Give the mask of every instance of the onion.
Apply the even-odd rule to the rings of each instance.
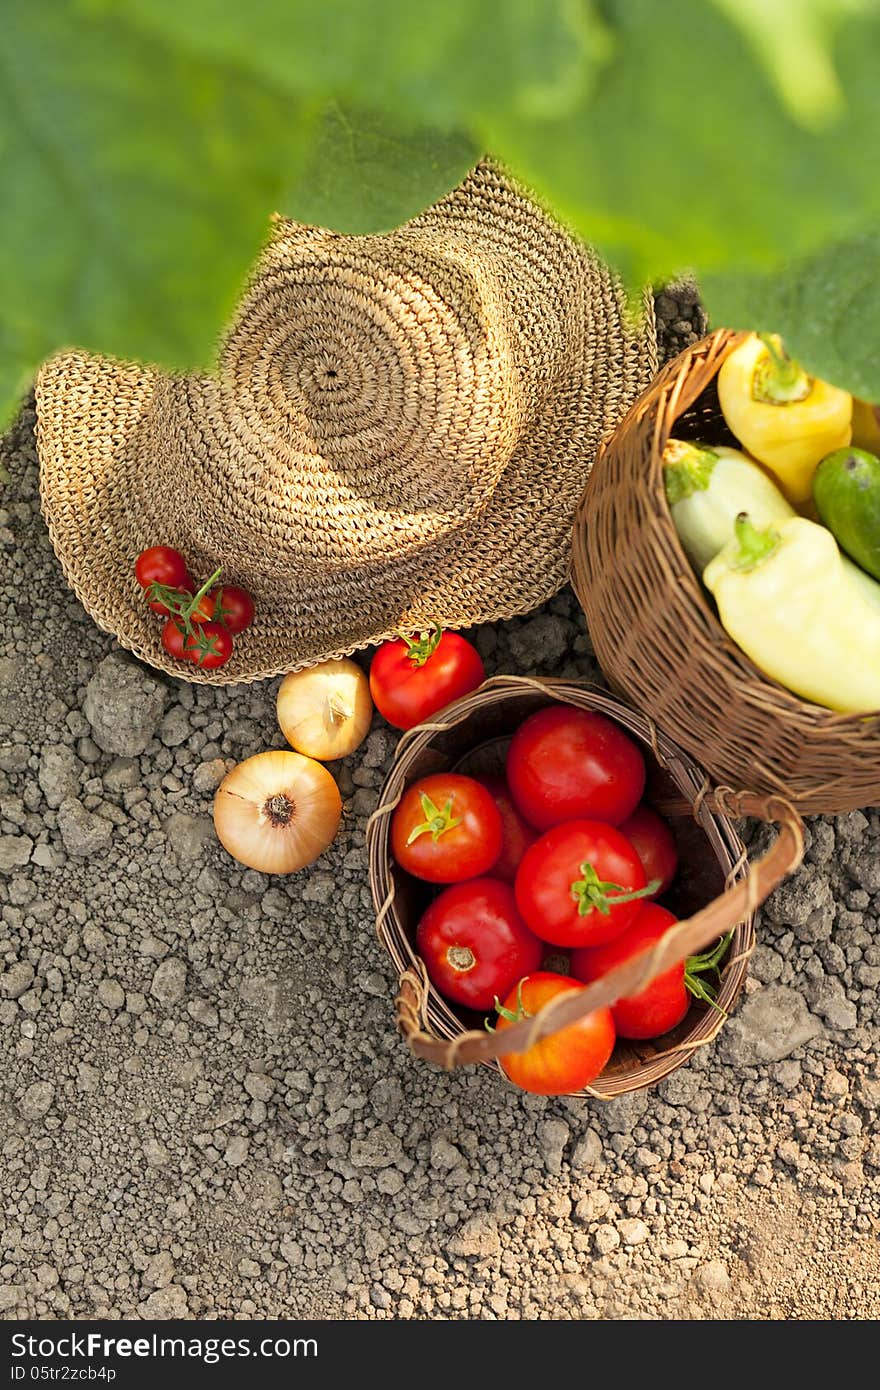
[[[369,729],[373,710],[367,675],[352,660],[329,660],[317,666],[287,675],[280,686],[277,699],[277,717],[281,729],[291,746],[307,756],[324,761],[330,761],[347,756],[360,745]]]
[[[215,794],[213,813],[216,832],[223,846],[240,863],[268,874],[293,873],[316,860],[332,842],[338,829],[342,808],[339,790],[331,774],[316,761],[290,751],[268,751],[246,759],[227,774]]]

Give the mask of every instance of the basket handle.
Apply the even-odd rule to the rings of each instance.
[[[432,1036],[425,1028],[428,980],[423,964],[403,973],[395,1003],[397,1026],[413,1054],[449,1069],[519,1051],[523,1052],[537,1042],[571,1024],[589,1012],[640,992],[657,976],[708,945],[750,915],[801,862],[804,848],[804,824],[791,803],[778,796],[765,797],[721,787],[704,797],[708,808],[733,817],[753,817],[779,826],[779,834],[768,852],[739,880],[690,918],[674,924],[654,945],[577,992],[566,992],[553,999],[535,1015],[498,1032],[469,1030],[449,1041]]]

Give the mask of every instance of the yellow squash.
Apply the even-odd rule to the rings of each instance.
[[[867,602],[849,578],[833,535],[822,526],[797,516],[762,529],[756,528],[744,512],[736,519],[735,536],[707,566],[702,579],[715,598],[722,623],[728,633],[760,670],[802,698],[841,712],[880,711],[880,613]]]
[[[778,336],[751,334],[723,363],[717,378],[718,397],[726,423],[744,448],[774,473],[790,502],[799,507],[810,500],[812,476],[818,463],[828,454],[851,443],[852,398],[849,393],[811,376],[786,355]]]

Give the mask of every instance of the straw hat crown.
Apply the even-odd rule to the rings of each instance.
[[[492,162],[485,161],[452,193],[395,233],[349,237],[278,218],[220,349],[215,373],[180,376],[75,351],[46,362],[36,381],[42,503],[54,545],[73,587],[99,622],[145,659],[184,678],[222,682],[272,675],[383,640],[401,627],[458,626],[533,608],[563,583],[568,575],[572,516],[599,438],[651,376],[655,363],[652,316],[635,332],[627,324],[621,290],[608,270]],[[169,658],[131,572],[138,551],[157,542],[178,546],[199,576],[221,567],[225,580],[245,585],[256,599],[257,618],[227,665],[212,674]]]
[[[415,555],[482,515],[518,443],[536,420],[584,329],[577,277],[559,280],[559,268],[529,259],[529,246],[475,245],[471,223],[458,226],[450,214],[442,235],[415,222],[396,234],[354,239],[280,220],[221,350],[217,377],[166,380],[158,391],[146,435],[169,441],[147,474],[182,514],[199,513],[200,532],[220,562],[235,563],[277,577],[283,572],[331,575]]]

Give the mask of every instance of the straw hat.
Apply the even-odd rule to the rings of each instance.
[[[220,350],[216,374],[182,376],[79,352],[65,352],[44,363],[35,384],[42,503],[50,535],[68,580],[94,620],[142,659],[183,679],[216,683],[253,680],[316,663],[436,622],[451,629],[529,611],[568,580],[573,514],[598,443],[656,371],[653,315],[632,330],[618,283],[592,252],[569,236],[493,163],[486,161],[449,195],[401,229],[382,236],[345,236],[279,218]],[[213,673],[172,660],[160,644],[161,620],[148,610],[132,569],[140,550],[163,542],[182,550],[196,578],[222,567],[223,578],[252,592],[258,615],[226,665]]]

